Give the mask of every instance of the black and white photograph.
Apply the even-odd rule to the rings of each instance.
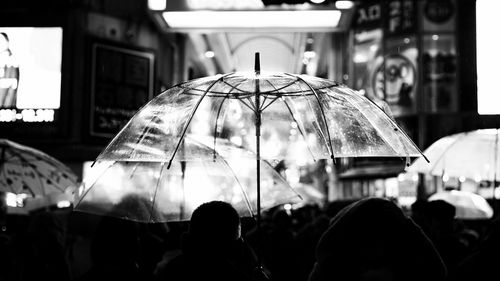
[[[500,133],[499,53],[500,0],[239,0],[4,0],[0,12],[0,281],[86,281],[103,280],[142,281],[487,281],[500,279]]]

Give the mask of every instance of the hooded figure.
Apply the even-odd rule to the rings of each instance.
[[[409,218],[402,211],[399,207],[392,202],[381,198],[367,198],[354,203],[345,208],[333,218],[329,227],[322,236],[317,246],[316,253],[316,262],[309,277],[309,281],[338,280],[344,281],[349,280],[382,280],[386,281],[397,280],[411,281],[416,280],[444,280],[446,276],[446,268],[436,249],[420,228]]]

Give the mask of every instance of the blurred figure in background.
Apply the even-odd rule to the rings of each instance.
[[[91,254],[92,264],[90,270],[77,279],[81,281],[88,280],[143,280],[145,281],[153,279],[153,272],[165,249],[163,241],[167,231],[166,227],[160,223],[144,223],[122,219],[110,216],[104,216],[99,223],[94,237],[91,244]],[[123,210],[127,208],[133,208],[146,212],[150,211],[150,204],[147,199],[135,195],[131,195],[126,197],[114,208],[117,210]]]
[[[500,276],[498,269],[498,265],[500,261],[500,220],[496,219],[493,223],[487,236],[474,251],[461,262],[458,265],[456,271],[451,274],[450,281],[458,281],[475,280],[479,281],[488,280],[497,280]]]
[[[466,240],[462,239],[463,227],[455,218],[456,210],[454,206],[443,200],[434,200],[436,201],[419,202],[418,205],[413,207],[413,213],[412,217],[415,217],[416,221],[436,247],[446,265],[449,272],[453,272],[460,261],[468,254],[469,246]]]
[[[446,279],[446,268],[438,253],[431,242],[417,225],[410,218],[406,217],[400,208],[392,202],[381,198],[367,198],[354,203],[341,211],[332,221],[329,227],[319,241],[316,252],[316,262],[309,278],[310,281],[343,280],[377,280],[384,281],[399,280],[403,281],[442,280]]]

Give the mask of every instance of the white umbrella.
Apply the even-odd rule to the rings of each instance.
[[[492,218],[494,213],[492,208],[486,200],[481,196],[477,194],[470,192],[464,191],[452,190],[450,191],[438,192],[429,197],[429,201],[442,200],[447,202],[456,207],[456,213],[455,217],[462,219],[488,219]]]
[[[499,135],[499,129],[481,129],[450,135],[442,138],[433,143],[424,153],[430,162],[420,157],[407,169],[407,172],[414,172],[438,176],[446,175],[457,178],[462,177],[472,179],[477,181],[486,180],[495,182],[500,174],[499,157],[500,156],[498,143]]]

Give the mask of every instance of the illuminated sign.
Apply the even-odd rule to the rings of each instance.
[[[61,94],[61,76],[63,29],[59,27],[0,27],[0,122],[53,122],[56,111],[60,108]]]
[[[237,9],[235,10],[242,9],[259,9],[264,7],[263,1],[259,0],[202,0],[188,0],[187,3],[188,8],[194,10],[206,9],[213,10],[224,10]]]
[[[52,122],[55,120],[54,116],[56,111],[52,109],[21,109],[23,110],[17,109],[0,109],[0,122],[15,122],[19,121],[24,122]]]

